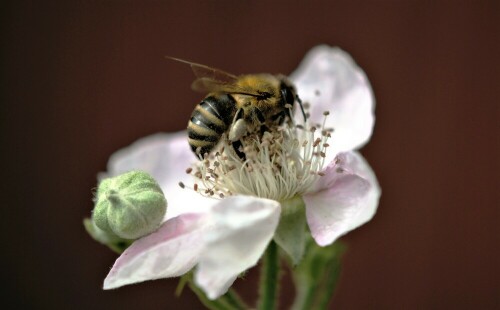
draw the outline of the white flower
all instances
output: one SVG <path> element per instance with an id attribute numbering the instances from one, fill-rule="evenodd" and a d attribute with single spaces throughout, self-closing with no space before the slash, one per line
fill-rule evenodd
<path id="1" fill-rule="evenodd" d="M 370 139 L 374 122 L 374 100 L 371 88 L 364 73 L 345 52 L 337 48 L 319 46 L 310 51 L 301 65 L 290 77 L 302 101 L 310 104 L 310 124 L 319 123 L 323 129 L 332 128 L 331 137 L 320 129 L 314 133 L 308 130 L 287 129 L 273 134 L 285 136 L 282 140 L 273 135 L 258 141 L 245 141 L 260 151 L 247 155 L 250 161 L 255 158 L 257 164 L 231 167 L 237 160 L 231 160 L 230 153 L 221 154 L 196 171 L 208 176 L 215 171 L 208 169 L 226 169 L 232 176 L 217 176 L 200 180 L 200 186 L 208 187 L 207 196 L 222 194 L 223 199 L 208 198 L 191 190 L 179 188 L 178 183 L 193 184 L 193 177 L 184 170 L 198 161 L 187 145 L 187 133 L 159 134 L 144 138 L 113 155 L 108 163 L 108 174 L 115 175 L 134 169 L 143 170 L 153 175 L 162 188 L 169 203 L 166 220 L 162 227 L 152 234 L 136 241 L 118 259 L 104 282 L 104 288 L 109 289 L 147 280 L 179 276 L 196 266 L 195 281 L 207 294 L 209 298 L 214 299 L 224 294 L 239 274 L 256 264 L 274 235 L 282 213 L 280 201 L 300 196 L 305 203 L 307 223 L 314 239 L 321 246 L 329 245 L 342 235 L 370 220 L 375 213 L 381 191 L 371 168 L 356 150 Z M 276 170 L 265 154 L 275 152 L 274 159 L 282 161 Z M 331 111 L 325 120 L 324 111 Z"/>

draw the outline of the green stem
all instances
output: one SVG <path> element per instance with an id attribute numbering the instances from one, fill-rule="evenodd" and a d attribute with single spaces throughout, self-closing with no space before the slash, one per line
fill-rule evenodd
<path id="1" fill-rule="evenodd" d="M 325 279 L 323 287 L 324 287 L 323 291 L 324 293 L 319 297 L 318 308 L 316 309 L 327 309 L 334 292 L 337 285 L 341 267 L 339 260 L 335 260 L 331 265 L 327 273 L 328 277 Z"/>
<path id="2" fill-rule="evenodd" d="M 280 264 L 278 252 L 278 248 L 275 242 L 273 240 L 269 245 L 264 256 L 261 269 L 260 288 L 260 293 L 258 307 L 259 310 L 273 310 L 277 308 L 278 298 L 279 282 Z"/>
<path id="3" fill-rule="evenodd" d="M 340 273 L 341 265 L 341 256 L 345 249 L 343 245 L 339 243 L 326 247 L 320 247 L 310 241 L 307 249 L 306 256 L 299 266 L 293 270 L 294 279 L 297 293 L 295 301 L 291 309 L 296 310 L 306 310 L 313 309 L 322 310 L 327 309 L 337 284 Z"/>
<path id="4" fill-rule="evenodd" d="M 223 303 L 222 304 L 220 300 L 212 300 L 208 299 L 204 292 L 199 288 L 191 281 L 190 282 L 189 280 L 188 285 L 192 291 L 196 294 L 202 304 L 206 307 L 211 310 L 231 310 L 233 309 L 229 307 Z"/>
<path id="5" fill-rule="evenodd" d="M 204 306 L 212 310 L 241 310 L 250 309 L 250 307 L 244 303 L 244 302 L 240 297 L 234 290 L 230 289 L 228 291 L 226 294 L 215 300 L 211 300 L 207 298 L 206 294 L 195 284 L 192 278 L 192 274 L 188 274 L 183 277 L 180 284 L 178 288 L 178 297 L 183 285 L 187 284 L 190 288 L 197 296 Z"/>
<path id="6" fill-rule="evenodd" d="M 241 298 L 235 290 L 231 289 L 229 289 L 227 293 L 223 296 L 221 297 L 223 298 L 236 309 L 240 309 L 242 310 L 247 309 L 251 309 L 250 308 Z"/>

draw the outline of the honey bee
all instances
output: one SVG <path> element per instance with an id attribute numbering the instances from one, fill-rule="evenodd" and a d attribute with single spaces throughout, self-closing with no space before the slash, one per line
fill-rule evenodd
<path id="1" fill-rule="evenodd" d="M 208 93 L 204 99 L 197 105 L 191 115 L 187 128 L 189 145 L 194 153 L 201 159 L 205 154 L 210 153 L 219 142 L 223 134 L 227 134 L 229 140 L 240 157 L 245 157 L 238 149 L 239 140 L 248 133 L 258 131 L 262 133 L 270 128 L 281 124 L 288 118 L 291 122 L 296 100 L 299 104 L 305 120 L 306 115 L 301 101 L 294 87 L 284 75 L 260 74 L 251 74 L 237 76 L 218 69 L 172 57 L 167 58 L 190 65 L 197 79 L 191 85 L 192 89 L 199 92 Z"/>

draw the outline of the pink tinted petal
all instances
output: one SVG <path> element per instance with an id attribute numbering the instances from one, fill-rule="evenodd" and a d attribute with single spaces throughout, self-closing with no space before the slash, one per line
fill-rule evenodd
<path id="1" fill-rule="evenodd" d="M 381 194 L 381 189 L 375 174 L 374 172 L 363 156 L 358 152 L 350 152 L 343 154 L 339 154 L 340 160 L 344 162 L 353 172 L 367 180 L 371 184 L 370 190 L 365 198 L 366 205 L 361 211 L 357 218 L 353 222 L 354 228 L 358 227 L 372 219 L 376 212 Z"/>
<path id="2" fill-rule="evenodd" d="M 323 123 L 323 111 L 329 111 L 326 127 L 331 127 L 335 130 L 332 135 L 330 145 L 328 163 L 338 152 L 349 151 L 358 148 L 368 141 L 372 133 L 374 122 L 374 109 L 375 103 L 373 93 L 367 77 L 348 54 L 340 49 L 327 46 L 319 46 L 312 49 L 307 55 L 297 70 L 290 76 L 297 88 L 298 94 L 302 101 L 311 103 L 310 118 L 311 123 Z M 296 117 L 301 117 L 300 108 L 296 110 Z"/>
<path id="3" fill-rule="evenodd" d="M 325 175 L 318 180 L 311 192 L 303 196 L 306 207 L 306 213 L 307 221 L 313 237 L 319 245 L 324 246 L 331 244 L 339 237 L 363 224 L 372 218 L 376 211 L 381 191 L 373 171 L 360 154 L 352 152 L 339 154 L 335 161 L 331 162 L 324 171 Z"/>
<path id="4" fill-rule="evenodd" d="M 209 227 L 206 215 L 196 214 L 185 214 L 166 221 L 157 231 L 143 238 L 136 241 L 118 258 L 104 282 L 103 289 L 112 289 L 125 285 L 155 279 L 179 276 L 189 271 L 198 261 L 204 246 L 203 236 Z"/>
<path id="5" fill-rule="evenodd" d="M 256 264 L 271 240 L 278 223 L 280 214 L 280 204 L 276 201 L 247 196 L 233 196 L 220 201 L 212 210 L 213 229 L 205 235 L 207 245 L 198 265 L 195 276 L 196 283 L 205 291 L 210 299 L 215 299 L 225 293 L 239 274 Z"/>
<path id="6" fill-rule="evenodd" d="M 170 134 L 156 134 L 141 139 L 129 146 L 118 151 L 112 155 L 108 163 L 108 168 L 107 175 L 112 176 L 117 175 L 132 170 L 142 170 L 151 174 L 157 181 L 160 185 L 165 195 L 168 204 L 166 218 L 171 218 L 183 213 L 194 212 L 204 212 L 217 201 L 208 199 L 188 189 L 181 189 L 178 184 L 181 181 L 187 185 L 193 184 L 193 177 L 185 173 L 185 170 L 197 161 L 188 144 L 186 131 Z"/>

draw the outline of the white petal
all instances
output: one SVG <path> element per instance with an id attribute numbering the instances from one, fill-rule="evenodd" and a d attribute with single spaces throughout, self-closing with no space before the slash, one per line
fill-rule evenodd
<path id="1" fill-rule="evenodd" d="M 205 244 L 203 236 L 208 229 L 209 225 L 206 215 L 198 214 L 184 214 L 166 221 L 159 230 L 147 236 L 136 241 L 118 258 L 104 282 L 103 289 L 112 289 L 125 285 L 155 279 L 179 276 L 189 271 L 198 261 Z"/>
<path id="2" fill-rule="evenodd" d="M 214 229 L 206 234 L 207 246 L 199 263 L 195 275 L 196 283 L 205 291 L 210 299 L 215 299 L 225 293 L 239 274 L 256 264 L 271 240 L 279 220 L 280 206 L 278 202 L 271 200 L 247 196 L 234 196 L 221 200 L 211 211 Z"/>
<path id="3" fill-rule="evenodd" d="M 213 199 L 208 199 L 188 189 L 181 189 L 178 184 L 181 181 L 187 185 L 193 183 L 193 178 L 184 172 L 187 168 L 192 166 L 197 160 L 188 145 L 186 132 L 179 132 L 172 134 L 156 134 L 141 139 L 129 146 L 114 153 L 109 160 L 107 175 L 112 176 L 117 175 L 132 170 L 141 170 L 150 173 L 157 181 L 160 185 L 165 195 L 168 205 L 166 218 L 171 218 L 183 213 L 194 212 L 204 212 L 208 211 L 209 207 L 218 201 Z"/>
<path id="4" fill-rule="evenodd" d="M 374 114 L 375 101 L 371 87 L 365 74 L 347 53 L 338 48 L 334 48 L 327 46 L 319 46 L 312 49 L 307 55 L 297 70 L 291 75 L 291 79 L 297 88 L 298 94 L 302 101 L 311 103 L 310 119 L 311 123 L 323 123 L 323 111 L 329 111 L 330 114 L 327 119 L 326 127 L 334 128 L 327 156 L 327 163 L 339 152 L 349 151 L 360 147 L 370 139 L 375 119 Z M 295 117 L 302 117 L 300 111 L 297 107 Z"/>
<path id="5" fill-rule="evenodd" d="M 381 191 L 373 171 L 360 154 L 353 152 L 339 154 L 336 161 L 331 162 L 325 170 L 325 176 L 321 177 L 311 192 L 303 196 L 306 207 L 306 213 L 307 221 L 313 237 L 319 245 L 324 246 L 332 243 L 341 236 L 370 220 L 376 212 Z"/>

